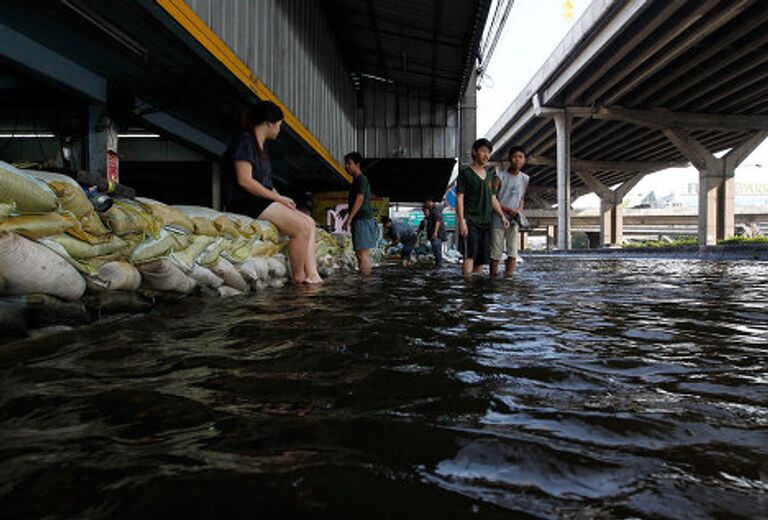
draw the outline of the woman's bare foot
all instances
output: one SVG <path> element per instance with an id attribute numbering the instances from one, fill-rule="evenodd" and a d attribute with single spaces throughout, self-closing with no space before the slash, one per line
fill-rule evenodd
<path id="1" fill-rule="evenodd" d="M 324 282 L 322 278 L 318 275 L 314 277 L 312 277 L 306 278 L 303 283 L 308 284 L 320 284 Z"/>

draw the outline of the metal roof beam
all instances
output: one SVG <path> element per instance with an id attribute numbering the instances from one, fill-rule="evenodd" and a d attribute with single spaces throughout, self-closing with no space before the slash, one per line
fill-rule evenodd
<path id="1" fill-rule="evenodd" d="M 88 99 L 103 103 L 107 101 L 107 83 L 105 79 L 98 75 L 3 24 L 0 24 L 0 56 L 24 68 L 57 84 L 63 85 Z"/>
<path id="2" fill-rule="evenodd" d="M 735 131 L 768 130 L 768 116 L 758 115 L 727 115 L 698 113 L 676 112 L 663 109 L 642 110 L 619 107 L 603 107 L 592 113 L 592 118 L 596 119 L 622 121 L 653 128 L 670 128 L 674 127 L 711 130 L 713 129 Z"/>

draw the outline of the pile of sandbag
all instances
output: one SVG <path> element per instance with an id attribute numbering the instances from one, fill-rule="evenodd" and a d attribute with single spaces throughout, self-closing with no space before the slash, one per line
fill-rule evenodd
<path id="1" fill-rule="evenodd" d="M 291 277 L 286 254 L 287 241 L 270 222 L 196 206 L 172 206 L 146 198 L 113 198 L 113 205 L 102 213 L 97 213 L 84 190 L 75 180 L 65 175 L 17 168 L 0 160 L 0 295 L 12 295 L 16 298 L 38 294 L 80 304 L 95 298 L 98 314 L 114 309 L 130 308 L 143 302 L 132 296 L 185 295 L 194 291 L 212 295 L 230 296 L 282 285 Z M 339 270 L 355 269 L 356 263 L 349 236 L 331 234 L 317 230 L 317 260 L 323 277 Z M 50 300 L 36 298 L 47 306 Z"/>

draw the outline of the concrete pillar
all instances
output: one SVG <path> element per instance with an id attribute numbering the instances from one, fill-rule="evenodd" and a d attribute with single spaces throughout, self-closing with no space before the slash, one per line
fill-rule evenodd
<path id="1" fill-rule="evenodd" d="M 521 231 L 520 234 L 519 251 L 523 251 L 528 249 L 528 233 L 524 231 Z"/>
<path id="2" fill-rule="evenodd" d="M 563 250 L 571 250 L 570 193 L 571 158 L 570 147 L 571 117 L 564 111 L 554 114 L 557 136 L 557 185 L 558 221 L 557 248 Z"/>
<path id="3" fill-rule="evenodd" d="M 733 237 L 735 233 L 735 190 L 734 173 L 735 167 L 729 164 L 724 159 L 720 159 L 723 164 L 723 176 L 719 184 L 717 195 L 718 199 L 717 218 L 717 239 L 721 240 Z"/>
<path id="4" fill-rule="evenodd" d="M 699 171 L 698 231 L 698 237 L 699 245 L 715 245 L 717 238 L 717 225 L 718 187 L 720 183 L 720 176 L 718 171 L 710 168 L 704 168 Z"/>
<path id="5" fill-rule="evenodd" d="M 602 197 L 600 204 L 600 245 L 604 247 L 613 246 L 621 246 L 623 242 L 623 208 L 620 200 L 617 204 L 617 197 L 615 193 L 611 193 L 610 197 Z"/>
<path id="6" fill-rule="evenodd" d="M 217 159 L 212 162 L 211 179 L 211 187 L 212 201 L 211 199 L 212 208 L 219 211 L 221 210 L 221 176 L 220 163 Z"/>
<path id="7" fill-rule="evenodd" d="M 462 98 L 460 106 L 460 126 L 459 133 L 460 137 L 459 146 L 459 165 L 472 165 L 471 148 L 477 137 L 476 112 L 477 105 L 476 96 L 476 71 L 473 69 L 468 82 L 466 90 Z"/>
<path id="8" fill-rule="evenodd" d="M 557 226 L 547 225 L 546 228 L 546 246 L 547 252 L 555 248 L 557 244 Z"/>
<path id="9" fill-rule="evenodd" d="M 106 175 L 108 136 L 109 121 L 107 117 L 106 109 L 106 105 L 102 104 L 90 104 L 86 110 L 86 121 L 85 138 L 86 144 L 83 148 L 84 153 L 83 164 L 86 170 L 102 178 Z"/>

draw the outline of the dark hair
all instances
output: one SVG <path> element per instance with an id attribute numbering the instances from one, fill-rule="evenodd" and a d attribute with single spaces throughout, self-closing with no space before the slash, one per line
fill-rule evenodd
<path id="1" fill-rule="evenodd" d="M 276 103 L 269 101 L 259 101 L 258 103 L 246 109 L 241 112 L 241 132 L 252 133 L 254 127 L 262 123 L 267 122 L 276 123 L 284 119 L 284 115 L 282 110 Z M 266 156 L 258 141 L 254 138 L 260 160 L 265 160 Z"/>
<path id="2" fill-rule="evenodd" d="M 512 145 L 509 150 L 507 156 L 509 158 L 514 154 L 518 152 L 522 153 L 524 157 L 525 156 L 527 155 L 523 147 L 519 145 Z"/>
<path id="3" fill-rule="evenodd" d="M 275 123 L 284 119 L 284 115 L 282 110 L 276 103 L 269 101 L 260 101 L 250 109 L 249 116 L 249 121 L 250 129 L 262 123 L 267 122 Z"/>
<path id="4" fill-rule="evenodd" d="M 347 162 L 349 160 L 356 164 L 362 164 L 363 160 L 363 159 L 362 155 L 358 152 L 356 151 L 355 151 L 347 153 L 344 157 L 344 162 Z"/>
<path id="5" fill-rule="evenodd" d="M 485 138 L 480 138 L 473 143 L 472 148 L 473 151 L 477 151 L 479 148 L 484 146 L 488 148 L 491 153 L 493 150 L 493 146 L 491 142 L 487 139 Z"/>
<path id="6" fill-rule="evenodd" d="M 380 221 L 383 224 L 387 224 L 391 222 L 392 222 L 391 218 L 385 215 L 386 216 L 381 216 Z"/>

